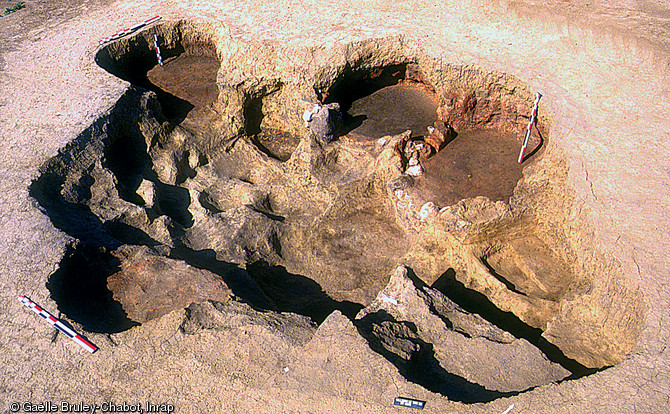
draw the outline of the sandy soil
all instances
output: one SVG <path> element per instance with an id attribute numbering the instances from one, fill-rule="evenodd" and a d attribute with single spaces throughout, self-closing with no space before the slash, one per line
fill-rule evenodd
<path id="1" fill-rule="evenodd" d="M 28 187 L 39 166 L 112 106 L 128 85 L 99 68 L 93 61 L 99 39 L 159 13 L 165 20 L 190 19 L 212 22 L 224 36 L 270 45 L 277 43 L 310 46 L 344 43 L 375 36 L 403 35 L 432 55 L 452 63 L 474 65 L 515 75 L 545 95 L 542 102 L 557 116 L 549 140 L 553 150 L 562 152 L 569 163 L 571 182 L 603 249 L 616 258 L 643 289 L 647 306 L 644 329 L 634 352 L 620 365 L 579 380 L 539 388 L 516 397 L 468 407 L 428 394 L 427 412 L 502 412 L 514 402 L 513 413 L 641 412 L 662 414 L 670 404 L 670 292 L 668 258 L 670 250 L 669 186 L 670 86 L 669 78 L 670 8 L 660 2 L 616 0 L 601 4 L 584 1 L 440 3 L 351 0 L 328 5 L 311 2 L 164 1 L 153 5 L 133 0 L 57 2 L 26 0 L 26 8 L 0 18 L 0 299 L 0 361 L 4 372 L 0 381 L 0 410 L 7 412 L 11 402 L 31 402 L 145 402 L 173 404 L 181 412 L 396 412 L 382 396 L 387 386 L 408 392 L 417 390 L 401 382 L 388 366 L 362 364 L 369 359 L 355 341 L 337 344 L 324 337 L 312 344 L 313 362 L 303 356 L 301 364 L 284 377 L 284 361 L 271 360 L 267 350 L 245 350 L 242 338 L 230 337 L 230 347 L 221 350 L 220 337 L 210 334 L 180 339 L 162 333 L 177 332 L 181 316 L 171 314 L 124 338 L 124 346 L 114 347 L 113 339 L 100 333 L 90 337 L 101 349 L 91 356 L 61 336 L 52 341 L 53 330 L 15 300 L 22 293 L 56 313 L 45 284 L 65 252 L 69 238 L 55 229 L 28 194 Z M 362 363 L 359 376 L 346 376 L 317 361 L 337 361 L 338 352 Z"/>

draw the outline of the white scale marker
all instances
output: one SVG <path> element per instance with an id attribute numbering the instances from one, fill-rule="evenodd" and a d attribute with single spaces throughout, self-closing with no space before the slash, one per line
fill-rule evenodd
<path id="1" fill-rule="evenodd" d="M 511 404 L 511 406 L 506 410 L 501 414 L 509 414 L 515 406 L 515 404 Z"/>
<path id="2" fill-rule="evenodd" d="M 526 133 L 522 148 L 521 149 L 518 160 L 518 162 L 520 165 L 523 161 L 524 154 L 531 134 L 532 127 L 535 122 L 537 115 L 539 101 L 542 95 L 538 92 L 535 100 L 534 105 L 531 116 Z"/>
<path id="3" fill-rule="evenodd" d="M 163 66 L 163 62 L 161 54 L 158 43 L 158 39 L 156 34 L 154 34 L 153 37 L 155 50 L 156 52 L 158 62 L 160 66 Z"/>
<path id="4" fill-rule="evenodd" d="M 27 307 L 36 313 L 57 329 L 63 333 L 75 342 L 91 353 L 95 352 L 98 348 L 86 340 L 74 331 L 65 325 L 59 320 L 53 316 L 47 311 L 43 309 L 23 295 L 18 297 L 18 300 Z"/>

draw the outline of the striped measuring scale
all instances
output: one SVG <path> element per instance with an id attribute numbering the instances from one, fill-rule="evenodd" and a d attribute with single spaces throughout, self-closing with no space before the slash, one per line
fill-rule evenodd
<path id="1" fill-rule="evenodd" d="M 156 34 L 153 35 L 154 46 L 157 57 L 158 62 L 160 66 L 163 66 L 163 62 L 160 50 L 158 43 L 158 38 Z"/>
<path id="2" fill-rule="evenodd" d="M 18 300 L 27 307 L 33 311 L 57 329 L 78 344 L 91 353 L 95 352 L 98 348 L 89 342 L 74 331 L 65 325 L 59 320 L 26 297 L 26 296 L 18 296 Z"/>
<path id="3" fill-rule="evenodd" d="M 125 29 L 110 36 L 102 39 L 99 42 L 100 45 L 119 38 L 137 30 L 141 28 L 157 21 L 161 19 L 161 16 L 155 16 L 129 28 Z"/>
<path id="4" fill-rule="evenodd" d="M 523 161 L 524 155 L 531 133 L 532 127 L 535 122 L 537 115 L 539 101 L 542 95 L 538 92 L 536 95 L 536 97 L 530 120 L 528 126 L 523 144 L 519 155 L 518 162 L 520 165 Z"/>

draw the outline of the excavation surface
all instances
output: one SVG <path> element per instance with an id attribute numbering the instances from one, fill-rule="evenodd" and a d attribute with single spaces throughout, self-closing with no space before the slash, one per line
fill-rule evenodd
<path id="1" fill-rule="evenodd" d="M 421 199 L 430 200 L 441 206 L 453 205 L 462 199 L 484 196 L 493 201 L 508 201 L 522 175 L 522 166 L 518 162 L 518 158 L 521 142 L 515 134 L 491 130 L 479 130 L 462 131 L 439 152 L 424 163 L 425 174 L 413 189 Z"/>
<path id="2" fill-rule="evenodd" d="M 163 90 L 191 103 L 197 109 L 214 103 L 218 97 L 218 89 L 216 85 L 217 74 L 221 63 L 214 57 L 183 54 L 166 60 L 162 66 L 157 65 L 146 74 L 152 84 Z"/>
<path id="3" fill-rule="evenodd" d="M 424 86 L 409 83 L 384 87 L 367 96 L 358 99 L 353 102 L 347 113 L 351 118 L 350 122 L 354 128 L 348 133 L 353 137 L 363 140 L 375 140 L 387 135 L 396 135 L 411 129 L 413 136 L 422 136 L 427 134 L 427 127 L 432 126 L 437 119 L 437 100 L 434 94 L 426 90 Z"/>
<path id="4" fill-rule="evenodd" d="M 207 93 L 216 64 L 191 54 L 215 49 L 179 40 L 165 45 L 167 50 L 185 50 L 181 55 L 134 77 L 150 81 L 131 86 L 114 108 L 39 169 L 41 174 L 30 187 L 30 195 L 42 206 L 54 225 L 79 241 L 49 280 L 48 289 L 66 316 L 90 330 L 112 334 L 162 318 L 191 304 L 240 302 L 263 314 L 295 314 L 321 327 L 341 313 L 353 324 L 370 349 L 394 365 L 406 380 L 453 400 L 466 403 L 487 402 L 571 377 L 580 378 L 623 357 L 615 352 L 600 353 L 601 342 L 586 342 L 569 329 L 582 321 L 561 313 L 561 306 L 578 279 L 563 262 L 571 247 L 560 244 L 553 264 L 537 266 L 535 257 L 518 248 L 520 237 L 553 252 L 540 238 L 542 227 L 517 224 L 528 219 L 525 212 L 494 212 L 507 204 L 522 170 L 513 158 L 514 136 L 492 129 L 464 128 L 460 134 L 437 116 L 444 113 L 458 125 L 493 118 L 488 101 L 476 102 L 474 92 L 451 98 L 462 110 L 437 106 L 437 93 L 444 93 L 444 84 L 429 85 L 369 83 L 379 89 L 352 102 L 347 114 L 337 112 L 357 90 L 355 82 L 386 73 L 412 73 L 421 78 L 432 68 L 411 62 L 376 68 L 367 73 L 364 64 L 333 80 L 342 102 L 318 107 L 306 129 L 289 116 L 304 84 L 281 81 L 260 85 L 255 78 L 237 84 L 215 83 L 217 93 Z M 426 283 L 446 276 L 480 299 L 481 306 L 513 312 L 512 321 L 480 319 L 438 290 L 427 290 Z M 423 228 L 419 239 L 411 236 L 430 213 L 427 201 L 466 207 L 470 222 L 486 219 L 502 233 L 518 234 L 515 239 L 492 237 L 452 215 L 451 210 L 433 208 L 435 228 Z M 110 56 L 101 64 L 112 73 L 131 74 L 129 67 L 143 55 L 141 36 L 123 47 L 103 49 Z M 355 140 L 337 140 L 337 123 L 359 116 L 377 121 L 367 125 L 373 135 Z M 489 102 L 507 100 L 523 106 L 530 96 L 511 81 L 502 81 Z M 281 154 L 291 142 L 275 145 L 268 121 L 297 132 L 298 141 L 291 154 Z M 180 24 L 161 28 L 165 37 L 184 40 L 198 32 Z M 474 244 L 435 235 L 456 223 Z M 470 80 L 455 78 L 462 90 L 474 87 L 490 75 L 474 68 Z M 77 296 L 95 298 L 100 320 L 75 304 Z M 523 361 L 523 371 L 498 374 L 509 358 Z M 377 309 L 381 290 L 406 292 L 380 296 L 401 308 Z M 449 361 L 477 343 L 470 361 L 454 365 Z M 549 287 L 546 268 L 565 269 L 553 278 L 565 282 Z M 502 123 L 515 130 L 518 115 L 511 109 Z M 243 115 L 242 130 L 220 121 Z M 106 269 L 94 282 L 81 269 Z M 427 259 L 439 263 L 437 273 L 422 268 Z M 428 123 L 425 135 L 413 135 L 411 128 Z M 552 328 L 554 320 L 564 320 L 564 328 Z M 502 284 L 479 288 L 493 278 Z M 540 337 L 546 334 L 557 339 L 546 344 Z M 210 118 L 192 117 L 204 109 Z M 619 334 L 630 335 L 633 323 Z M 594 283 L 589 274 L 580 277 Z M 482 257 L 471 257 L 479 249 Z"/>
<path id="5" fill-rule="evenodd" d="M 395 315 L 376 312 L 376 335 L 363 340 L 349 318 L 335 314 L 316 329 L 310 320 L 289 311 L 300 307 L 281 301 L 283 313 L 262 312 L 225 297 L 193 306 L 175 302 L 176 309 L 157 318 L 152 309 L 137 309 L 149 322 L 114 333 L 78 323 L 60 308 L 47 283 L 72 257 L 73 236 L 61 228 L 28 193 L 31 182 L 40 175 L 36 169 L 113 108 L 127 86 L 93 63 L 96 41 L 159 12 L 140 2 L 69 2 L 61 5 L 38 0 L 25 3 L 27 7 L 0 19 L 0 87 L 0 133 L 3 143 L 0 215 L 4 242 L 0 243 L 3 347 L 7 370 L 0 385 L 0 402 L 5 407 L 16 401 L 107 401 L 170 402 L 181 412 L 394 412 L 393 399 L 401 395 L 427 401 L 425 412 L 503 412 L 509 408 L 539 413 L 586 412 L 663 412 L 667 403 L 669 376 L 667 258 L 670 247 L 667 237 L 666 150 L 661 143 L 669 124 L 657 114 L 669 113 L 665 89 L 667 65 L 652 60 L 667 58 L 666 9 L 646 3 L 612 2 L 601 4 L 556 1 L 540 5 L 522 3 L 438 8 L 428 4 L 338 4 L 326 17 L 310 5 L 204 2 L 166 3 L 160 12 L 164 20 L 190 19 L 209 22 L 228 43 L 227 56 L 246 57 L 234 39 L 258 45 L 326 46 L 374 37 L 405 35 L 399 47 L 425 48 L 436 59 L 489 68 L 514 75 L 544 94 L 543 102 L 555 115 L 545 159 L 558 164 L 528 166 L 533 189 L 561 189 L 553 170 L 564 170 L 570 184 L 566 205 L 575 205 L 570 226 L 550 228 L 550 240 L 585 238 L 587 256 L 596 245 L 623 267 L 604 265 L 588 267 L 605 285 L 578 284 L 563 308 L 581 321 L 579 331 L 615 332 L 639 311 L 644 317 L 644 327 L 621 363 L 580 380 L 566 380 L 506 398 L 475 389 L 491 402 L 466 406 L 469 386 L 462 381 L 461 403 L 414 382 L 402 357 L 423 346 L 420 317 L 413 324 Z M 565 296 L 565 285 L 546 270 L 558 265 L 561 274 L 576 275 L 574 256 L 563 257 L 545 242 L 507 240 L 505 231 L 497 245 L 474 252 L 478 271 L 491 273 L 488 286 L 517 298 L 525 296 L 547 306 Z M 91 356 L 15 301 L 18 294 L 25 294 L 87 336 L 100 350 Z M 213 273 L 237 273 L 208 249 L 197 251 L 186 272 L 209 284 Z M 68 182 L 66 194 L 73 205 L 86 198 L 90 179 Z M 288 214 L 272 203 L 251 204 L 261 216 L 277 221 Z M 181 239 L 183 229 L 160 227 L 169 220 L 150 216 L 155 234 Z M 288 60 L 304 58 L 303 67 L 328 60 L 328 53 L 311 60 L 313 48 L 299 55 L 293 48 L 282 55 Z M 277 269 L 265 283 L 271 289 L 302 273 Z M 619 303 L 639 303 L 629 287 L 640 285 L 646 306 L 620 312 Z M 419 360 L 433 370 L 442 349 L 422 354 Z M 447 270 L 459 262 L 439 267 L 459 289 L 473 290 L 454 279 L 463 275 Z M 147 295 L 160 298 L 160 287 L 130 284 Z M 549 252 L 551 259 L 524 268 L 524 260 Z M 557 210 L 547 209 L 537 221 L 552 224 Z M 396 290 L 378 299 L 392 311 Z M 578 313 L 583 304 L 601 306 L 599 313 Z M 630 338 L 604 335 L 602 343 L 617 344 Z M 86 220 L 92 217 L 84 207 L 67 211 Z M 130 189 L 149 198 L 151 184 Z M 174 188 L 158 185 L 159 202 Z M 506 341 L 510 339 L 492 328 L 485 334 Z M 296 283 L 320 297 L 315 285 Z M 174 254 L 153 264 L 182 260 Z M 250 64 L 244 68 L 249 75 L 262 65 Z M 110 176 L 91 176 L 99 186 Z M 459 220 L 474 206 L 465 202 Z M 431 160 L 427 161 L 424 182 L 428 181 Z M 171 286 L 184 292 L 177 277 Z M 79 307 L 90 318 L 97 312 Z M 540 277 L 528 284 L 530 271 Z M 304 106 L 293 113 L 299 122 Z M 290 159 L 288 149 L 276 158 Z M 155 377 L 173 385 L 165 388 Z M 403 342 L 385 341 L 388 335 Z M 519 112 L 528 113 L 527 101 Z M 202 163 L 192 156 L 192 166 Z M 347 314 L 355 313 L 336 303 Z"/>

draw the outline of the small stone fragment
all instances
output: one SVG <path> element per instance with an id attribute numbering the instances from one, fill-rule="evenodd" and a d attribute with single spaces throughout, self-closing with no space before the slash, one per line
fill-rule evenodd
<path id="1" fill-rule="evenodd" d="M 155 185 L 153 182 L 143 179 L 136 191 L 137 194 L 141 197 L 144 202 L 145 207 L 149 208 L 153 207 L 156 195 L 155 192 Z"/>
<path id="2" fill-rule="evenodd" d="M 303 115 L 303 119 L 305 123 L 305 128 L 309 127 L 309 123 L 311 122 L 313 117 L 321 108 L 320 104 L 316 104 L 313 108 L 312 110 L 306 110 Z"/>
<path id="3" fill-rule="evenodd" d="M 452 126 L 447 125 L 442 121 L 435 121 L 434 126 L 430 126 L 427 128 L 429 133 L 424 139 L 425 143 L 432 148 L 432 154 L 439 152 L 444 145 L 453 139 L 455 133 L 451 127 Z"/>
<path id="4" fill-rule="evenodd" d="M 313 114 L 309 126 L 319 143 L 323 145 L 327 144 L 334 140 L 336 132 L 340 124 L 342 118 L 339 103 L 332 103 L 322 106 L 320 106 L 316 113 Z"/>
<path id="5" fill-rule="evenodd" d="M 411 176 L 421 176 L 423 173 L 423 168 L 419 161 L 419 151 L 414 151 L 408 162 L 408 167 L 406 173 Z"/>
<path id="6" fill-rule="evenodd" d="M 426 202 L 422 207 L 419 214 L 420 216 L 421 221 L 425 221 L 428 217 L 437 215 L 439 210 L 439 208 L 432 202 Z"/>

